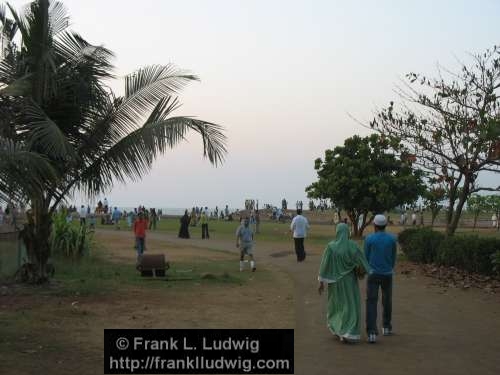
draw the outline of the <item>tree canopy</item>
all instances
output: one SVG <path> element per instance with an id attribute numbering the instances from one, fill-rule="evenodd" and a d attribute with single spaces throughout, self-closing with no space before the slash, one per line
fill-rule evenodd
<path id="1" fill-rule="evenodd" d="M 398 144 L 391 143 L 389 139 L 375 134 L 363 138 L 356 136 L 346 139 L 343 146 L 338 146 L 331 150 L 326 150 L 324 159 L 316 159 L 314 168 L 317 172 L 318 180 L 305 189 L 310 198 L 330 199 L 337 207 L 346 211 L 354 227 L 354 236 L 360 236 L 365 228 L 373 219 L 367 215 L 385 212 L 399 205 L 413 203 L 423 191 L 420 171 L 413 169 L 411 160 L 400 158 L 396 151 Z M 359 229 L 357 222 L 362 218 Z"/>
<path id="2" fill-rule="evenodd" d="M 392 101 L 389 106 L 378 112 L 370 124 L 373 129 L 401 144 L 417 166 L 428 174 L 431 184 L 443 184 L 446 188 L 448 202 L 447 221 L 447 232 L 450 236 L 455 232 L 464 205 L 470 195 L 483 190 L 500 191 L 500 186 L 481 186 L 477 178 L 480 172 L 500 173 L 500 50 L 498 46 L 481 54 L 473 55 L 471 64 L 462 63 L 459 73 L 450 72 L 445 69 L 439 69 L 438 78 L 430 78 L 414 73 L 407 74 L 408 82 L 399 91 L 404 104 L 398 107 Z"/>

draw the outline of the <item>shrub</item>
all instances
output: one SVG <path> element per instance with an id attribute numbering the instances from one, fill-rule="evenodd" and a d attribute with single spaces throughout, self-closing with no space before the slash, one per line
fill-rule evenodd
<path id="1" fill-rule="evenodd" d="M 423 263 L 433 263 L 437 257 L 438 248 L 444 237 L 442 233 L 434 231 L 429 228 L 421 228 L 417 229 L 407 229 L 401 232 L 397 238 L 402 250 L 409 260 L 411 261 Z"/>
<path id="2" fill-rule="evenodd" d="M 495 254 L 500 251 L 500 239 L 480 237 L 476 236 L 456 236 L 446 238 L 441 244 L 439 248 L 436 260 L 438 264 L 448 266 L 453 266 L 467 271 L 489 275 L 493 275 L 495 272 L 494 268 L 496 264 Z"/>
<path id="3" fill-rule="evenodd" d="M 495 253 L 491 255 L 491 259 L 493 268 L 493 272 L 497 275 L 496 276 L 500 277 L 500 249 L 495 252 Z"/>
<path id="4" fill-rule="evenodd" d="M 63 256 L 73 258 L 77 258 L 89 253 L 92 241 L 92 238 L 86 226 L 78 226 L 67 222 L 66 219 L 67 214 L 65 210 L 61 212 L 57 213 L 53 216 L 53 223 L 50 242 L 52 254 L 56 256 Z"/>

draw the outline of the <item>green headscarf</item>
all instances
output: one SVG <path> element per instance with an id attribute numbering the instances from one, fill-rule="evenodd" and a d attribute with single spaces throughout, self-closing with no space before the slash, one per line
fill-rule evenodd
<path id="1" fill-rule="evenodd" d="M 344 223 L 339 223 L 336 227 L 336 240 L 329 243 L 326 248 L 323 254 L 320 266 L 318 280 L 329 283 L 337 282 L 345 276 L 353 271 L 356 267 L 360 266 L 364 267 L 367 272 L 369 272 L 369 266 L 364 255 L 355 242 L 349 239 L 349 227 Z"/>

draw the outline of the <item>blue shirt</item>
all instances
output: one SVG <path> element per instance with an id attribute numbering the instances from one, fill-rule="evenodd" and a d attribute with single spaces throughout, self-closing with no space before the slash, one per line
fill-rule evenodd
<path id="1" fill-rule="evenodd" d="M 112 219 L 116 221 L 118 221 L 121 217 L 121 211 L 117 210 L 114 210 L 112 214 Z"/>
<path id="2" fill-rule="evenodd" d="M 367 236 L 364 243 L 364 252 L 373 274 L 385 275 L 389 275 L 393 274 L 393 270 L 396 262 L 396 249 L 397 251 L 396 239 L 394 235 L 382 231 L 380 232 L 376 232 Z"/>

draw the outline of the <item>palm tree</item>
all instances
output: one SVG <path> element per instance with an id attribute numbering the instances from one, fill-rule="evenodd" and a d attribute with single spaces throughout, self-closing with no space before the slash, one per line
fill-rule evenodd
<path id="1" fill-rule="evenodd" d="M 80 191 L 92 197 L 109 190 L 116 181 L 138 180 L 150 170 L 156 157 L 185 139 L 186 133 L 191 130 L 200 134 L 203 141 L 203 154 L 214 165 L 221 164 L 226 153 L 226 138 L 220 125 L 190 117 L 171 116 L 180 104 L 176 95 L 188 82 L 199 79 L 169 64 L 144 67 L 125 77 L 125 95 L 116 97 L 106 84 L 113 77 L 112 52 L 101 46 L 93 46 L 79 35 L 68 30 L 68 14 L 60 1 L 35 0 L 20 13 L 7 4 L 14 20 L 7 20 L 4 7 L 0 9 L 0 20 L 3 24 L 4 36 L 9 38 L 10 43 L 0 64 L 0 200 L 13 199 L 27 202 L 31 208 L 33 225 L 31 236 L 34 247 L 31 252 L 31 261 L 37 265 L 38 280 L 45 281 L 45 266 L 50 255 L 49 239 L 52 215 L 58 204 L 74 191 Z M 17 29 L 22 36 L 19 48 L 13 43 L 12 38 Z"/>

